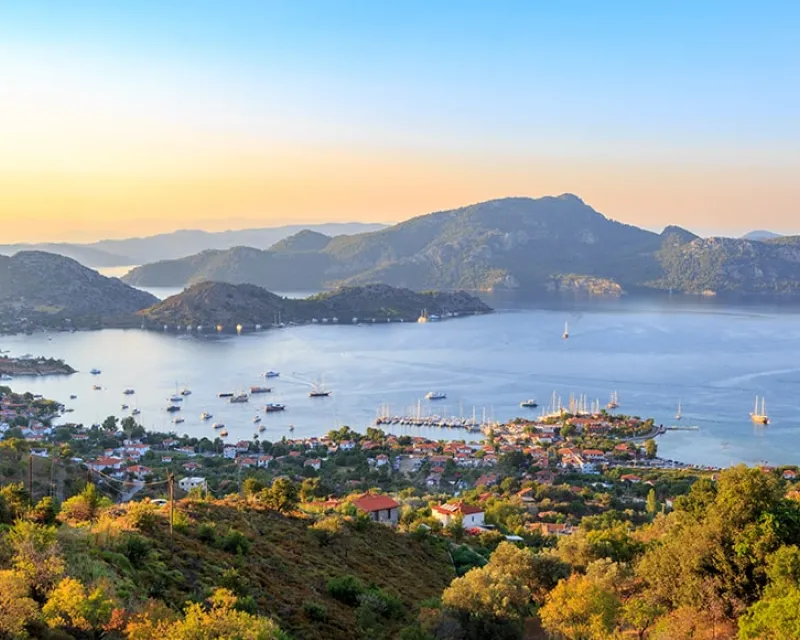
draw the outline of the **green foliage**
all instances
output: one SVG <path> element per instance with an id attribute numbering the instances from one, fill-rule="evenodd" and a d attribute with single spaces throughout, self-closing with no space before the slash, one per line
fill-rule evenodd
<path id="1" fill-rule="evenodd" d="M 227 553 L 244 556 L 248 554 L 250 549 L 250 542 L 245 535 L 238 531 L 231 529 L 226 535 L 219 540 L 219 547 Z"/>
<path id="2" fill-rule="evenodd" d="M 8 540 L 13 551 L 12 564 L 14 569 L 23 579 L 37 600 L 41 601 L 46 593 L 60 580 L 64 573 L 64 563 L 58 547 L 56 527 L 40 525 L 29 521 L 19 520 L 8 533 Z"/>
<path id="3" fill-rule="evenodd" d="M 365 591 L 365 587 L 359 579 L 351 575 L 346 575 L 329 579 L 327 583 L 327 591 L 330 596 L 341 602 L 350 606 L 356 606 L 358 603 L 358 599 Z"/>
<path id="4" fill-rule="evenodd" d="M 207 522 L 199 524 L 197 528 L 197 535 L 198 539 L 208 544 L 215 544 L 217 539 L 216 528 L 215 523 Z"/>
<path id="5" fill-rule="evenodd" d="M 548 596 L 545 604 L 538 612 L 543 625 L 550 633 L 558 633 L 568 638 L 576 638 L 586 640 L 604 640 L 612 636 L 620 611 L 620 603 L 614 593 L 600 586 L 586 576 L 574 575 L 568 579 L 561 581 Z"/>
<path id="6" fill-rule="evenodd" d="M 260 501 L 269 507 L 282 513 L 288 513 L 296 509 L 298 502 L 298 494 L 296 485 L 290 480 L 286 478 L 277 478 L 273 483 L 271 487 L 262 490 L 259 495 Z"/>
<path id="7" fill-rule="evenodd" d="M 29 588 L 24 577 L 19 573 L 12 571 L 0 571 L 0 637 L 15 639 L 28 637 L 26 627 L 39 618 L 39 611 L 37 603 L 29 597 Z"/>
<path id="8" fill-rule="evenodd" d="M 337 516 L 329 516 L 316 522 L 309 527 L 310 532 L 321 546 L 326 546 L 332 543 L 335 539 L 343 534 L 344 528 L 344 524 L 341 518 Z"/>
<path id="9" fill-rule="evenodd" d="M 65 578 L 55 587 L 41 611 L 48 626 L 55 628 L 60 627 L 80 631 L 100 631 L 110 621 L 115 605 L 113 598 L 109 596 L 107 586 L 88 589 L 78 581 L 72 578 Z"/>
<path id="10" fill-rule="evenodd" d="M 657 443 L 654 439 L 651 438 L 646 440 L 644 444 L 645 446 L 645 453 L 648 459 L 652 459 L 656 457 L 658 448 Z"/>
<path id="11" fill-rule="evenodd" d="M 39 501 L 27 514 L 27 518 L 39 524 L 48 525 L 54 525 L 59 512 L 59 507 L 51 497 L 47 496 Z"/>
<path id="12" fill-rule="evenodd" d="M 101 511 L 111 506 L 111 501 L 99 493 L 93 483 L 87 483 L 85 489 L 79 494 L 70 498 L 63 503 L 61 510 L 61 515 L 62 519 L 72 522 L 92 522 L 97 519 Z"/>
<path id="13" fill-rule="evenodd" d="M 302 604 L 303 613 L 308 619 L 317 622 L 325 622 L 328 618 L 328 614 L 327 607 L 323 604 L 319 602 L 311 600 L 307 600 Z"/>

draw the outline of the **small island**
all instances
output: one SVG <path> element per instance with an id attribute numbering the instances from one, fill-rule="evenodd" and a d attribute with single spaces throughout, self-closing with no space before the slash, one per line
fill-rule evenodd
<path id="1" fill-rule="evenodd" d="M 235 331 L 250 331 L 275 325 L 308 324 L 345 324 L 401 322 L 415 322 L 419 319 L 432 320 L 453 318 L 468 315 L 490 313 L 492 309 L 476 297 L 465 292 L 415 292 L 408 289 L 379 284 L 345 287 L 300 299 L 285 298 L 254 285 L 205 282 L 193 286 L 181 293 L 138 313 L 144 328 L 159 329 L 187 329 L 230 332 Z"/>
<path id="2" fill-rule="evenodd" d="M 0 358 L 0 376 L 38 376 L 61 375 L 69 375 L 76 372 L 72 367 L 60 359 L 40 357 L 36 358 L 11 358 L 5 355 Z"/>

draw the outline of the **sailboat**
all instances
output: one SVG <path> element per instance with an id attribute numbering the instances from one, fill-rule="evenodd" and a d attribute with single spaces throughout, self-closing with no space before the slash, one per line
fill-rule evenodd
<path id="1" fill-rule="evenodd" d="M 614 391 L 611 396 L 610 401 L 607 405 L 607 409 L 611 409 L 611 410 L 615 409 L 619 407 L 619 400 L 617 391 Z"/>
<path id="2" fill-rule="evenodd" d="M 759 397 L 756 395 L 754 410 L 750 415 L 752 421 L 757 424 L 765 425 L 769 424 L 769 418 L 766 409 L 765 398 L 761 397 L 761 405 L 759 410 Z"/>
<path id="3" fill-rule="evenodd" d="M 568 321 L 565 321 L 564 334 L 563 332 L 562 338 L 565 340 L 569 338 L 569 332 L 568 325 Z"/>
<path id="4" fill-rule="evenodd" d="M 429 318 L 428 314 L 427 309 L 423 309 L 417 321 L 419 323 L 425 323 L 429 322 Z"/>
<path id="5" fill-rule="evenodd" d="M 682 415 L 681 402 L 679 401 L 677 412 L 675 418 L 675 419 L 679 421 L 682 419 Z"/>

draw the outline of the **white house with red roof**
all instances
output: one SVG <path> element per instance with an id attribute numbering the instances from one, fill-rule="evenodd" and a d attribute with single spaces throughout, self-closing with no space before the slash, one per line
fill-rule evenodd
<path id="1" fill-rule="evenodd" d="M 389 496 L 383 495 L 365 493 L 352 501 L 356 508 L 365 513 L 374 521 L 393 526 L 397 526 L 399 519 L 399 512 L 400 504 Z"/>
<path id="2" fill-rule="evenodd" d="M 441 522 L 444 526 L 448 526 L 453 522 L 461 518 L 463 527 L 467 529 L 477 527 L 484 525 L 484 510 L 479 507 L 459 502 L 439 505 L 432 508 L 432 516 Z"/>

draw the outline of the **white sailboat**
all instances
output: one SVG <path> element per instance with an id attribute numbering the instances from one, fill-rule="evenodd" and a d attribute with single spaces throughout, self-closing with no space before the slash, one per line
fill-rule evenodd
<path id="1" fill-rule="evenodd" d="M 769 424 L 769 418 L 767 413 L 765 399 L 764 397 L 760 398 L 761 402 L 761 405 L 759 409 L 759 396 L 756 396 L 754 410 L 750 415 L 752 421 L 757 424 L 765 425 Z"/>
<path id="2" fill-rule="evenodd" d="M 568 321 L 565 321 L 565 325 L 564 330 L 562 337 L 565 340 L 569 338 L 569 334 Z"/>
<path id="3" fill-rule="evenodd" d="M 677 412 L 675 418 L 676 420 L 680 421 L 682 418 L 682 413 L 681 402 L 679 401 Z"/>
<path id="4" fill-rule="evenodd" d="M 611 396 L 610 401 L 607 405 L 607 409 L 611 409 L 611 410 L 615 409 L 619 407 L 619 399 L 617 391 L 614 391 Z"/>

